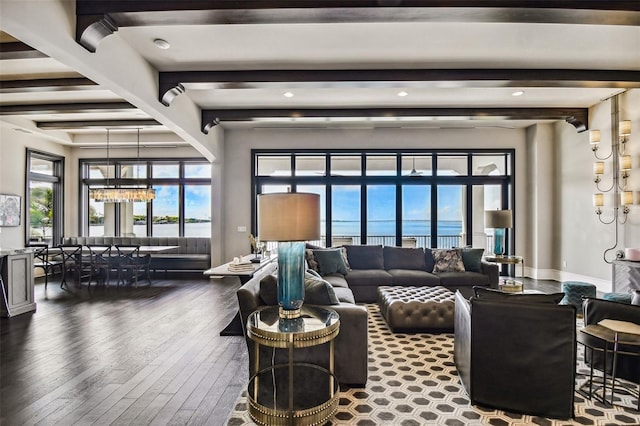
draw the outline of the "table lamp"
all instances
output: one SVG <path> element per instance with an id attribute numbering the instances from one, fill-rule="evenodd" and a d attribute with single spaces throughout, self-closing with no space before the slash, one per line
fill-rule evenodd
<path id="1" fill-rule="evenodd" d="M 505 234 L 507 228 L 512 228 L 512 210 L 491 210 L 489 211 L 485 211 L 484 222 L 485 220 L 485 228 L 494 228 L 494 255 L 499 256 L 503 256 L 505 253 Z"/>
<path id="2" fill-rule="evenodd" d="M 279 313 L 281 318 L 296 318 L 300 316 L 300 309 L 304 301 L 305 247 L 305 241 L 320 239 L 320 198 L 319 194 L 303 193 L 272 193 L 258 195 L 258 228 L 260 239 L 264 241 L 278 241 L 278 293 Z"/>

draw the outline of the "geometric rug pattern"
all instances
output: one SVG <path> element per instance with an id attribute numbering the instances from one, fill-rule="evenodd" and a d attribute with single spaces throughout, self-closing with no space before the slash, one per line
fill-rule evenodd
<path id="1" fill-rule="evenodd" d="M 422 333 L 412 334 L 392 333 L 381 315 L 377 304 L 366 304 L 369 314 L 369 374 L 366 386 L 362 388 L 349 388 L 341 385 L 339 406 L 333 418 L 326 425 L 355 425 L 359 426 L 392 425 L 406 426 L 437 425 L 461 426 L 472 425 L 605 425 L 640 425 L 640 413 L 633 408 L 637 400 L 629 395 L 616 392 L 615 406 L 608 406 L 594 400 L 588 400 L 576 392 L 575 399 L 575 418 L 571 420 L 558 420 L 506 412 L 472 405 L 459 381 L 453 358 L 453 334 L 448 333 L 436 334 Z M 253 425 L 247 412 L 246 391 L 238 399 L 234 409 L 227 421 L 228 426 Z M 584 351 L 579 344 L 576 388 L 583 383 L 589 372 L 582 360 Z"/>

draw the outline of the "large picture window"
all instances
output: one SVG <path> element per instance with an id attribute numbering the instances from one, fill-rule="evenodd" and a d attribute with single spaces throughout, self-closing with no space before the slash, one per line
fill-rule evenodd
<path id="1" fill-rule="evenodd" d="M 430 248 L 445 248 L 471 245 L 475 247 L 492 247 L 492 230 L 484 228 L 484 210 L 514 208 L 513 184 L 514 150 L 460 150 L 368 151 L 340 150 L 325 151 L 315 150 L 290 151 L 272 150 L 253 150 L 254 164 L 254 195 L 267 192 L 288 191 L 321 193 L 321 245 L 362 244 L 375 244 Z M 510 229 L 509 240 L 512 248 L 514 235 Z M 259 236 L 259 230 L 254 222 L 252 231 Z"/>
<path id="2" fill-rule="evenodd" d="M 200 159 L 158 160 L 109 159 L 109 165 L 105 159 L 80 160 L 82 205 L 81 212 L 80 234 L 91 236 L 146 236 L 167 237 L 190 236 L 211 236 L 211 164 Z M 107 185 L 120 187 L 143 186 L 155 189 L 156 198 L 150 203 L 142 202 L 108 203 L 97 202 L 89 197 L 89 188 L 101 188 Z"/>

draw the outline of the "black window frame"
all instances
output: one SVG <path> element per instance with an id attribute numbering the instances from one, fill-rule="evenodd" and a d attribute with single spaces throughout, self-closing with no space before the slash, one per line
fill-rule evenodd
<path id="1" fill-rule="evenodd" d="M 30 208 L 31 200 L 30 182 L 35 181 L 40 182 L 51 183 L 53 188 L 52 201 L 53 219 L 52 224 L 52 234 L 51 245 L 56 245 L 62 242 L 64 231 L 64 216 L 63 212 L 64 200 L 64 183 L 65 157 L 30 148 L 26 148 L 25 198 L 25 246 L 29 246 L 43 243 L 32 243 L 30 234 L 31 228 Z M 53 162 L 53 175 L 39 173 L 31 171 L 32 158 Z"/>
<path id="2" fill-rule="evenodd" d="M 251 169 L 252 189 L 252 222 L 251 227 L 253 235 L 259 235 L 256 210 L 257 198 L 263 185 L 280 185 L 289 186 L 292 192 L 296 191 L 298 185 L 308 185 L 325 186 L 325 215 L 326 221 L 324 233 L 327 244 L 332 241 L 331 226 L 331 185 L 360 185 L 361 209 L 360 208 L 361 241 L 367 242 L 366 190 L 367 184 L 380 185 L 396 185 L 396 246 L 402 246 L 402 193 L 401 189 L 403 185 L 431 185 L 431 245 L 434 249 L 437 244 L 437 189 L 439 185 L 458 185 L 466 187 L 466 221 L 463 225 L 466 237 L 462 245 L 471 245 L 473 236 L 472 209 L 472 188 L 476 185 L 499 185 L 501 189 L 501 208 L 513 210 L 513 228 L 508 230 L 505 242 L 507 253 L 511 253 L 515 246 L 516 204 L 515 186 L 516 182 L 516 150 L 512 148 L 492 148 L 488 149 L 294 149 L 251 149 L 252 165 Z M 291 155 L 291 176 L 257 176 L 259 157 L 278 156 Z M 366 175 L 366 155 L 384 155 L 386 154 L 396 155 L 397 166 L 395 176 L 378 176 Z M 504 155 L 504 175 L 472 175 L 473 155 Z M 332 155 L 348 155 L 360 155 L 361 163 L 361 174 L 357 176 L 332 176 L 330 160 Z M 297 176 L 295 168 L 295 160 L 297 155 L 325 155 L 325 175 L 311 176 Z M 432 174 L 417 177 L 402 175 L 402 156 L 430 155 L 432 163 Z M 467 156 L 467 176 L 452 176 L 438 175 L 438 158 L 446 155 Z"/>
<path id="3" fill-rule="evenodd" d="M 173 159 L 152 158 L 124 157 L 122 158 L 101 158 L 79 159 L 79 173 L 80 177 L 79 194 L 79 206 L 78 229 L 79 235 L 88 236 L 90 224 L 88 219 L 89 209 L 89 189 L 93 186 L 129 186 L 134 184 L 151 188 L 161 185 L 169 185 L 178 186 L 178 236 L 183 237 L 185 233 L 185 186 L 205 185 L 212 186 L 212 177 L 185 177 L 185 164 L 207 164 L 211 166 L 211 162 L 203 158 L 193 157 L 171 158 Z M 154 164 L 178 164 L 178 178 L 157 178 L 152 176 L 152 169 Z M 131 163 L 146 164 L 146 177 L 142 178 L 137 177 L 125 178 L 120 177 L 123 166 L 133 164 Z M 105 178 L 97 179 L 89 177 L 90 166 L 98 164 L 106 165 L 108 161 L 108 166 L 114 166 L 114 178 Z M 153 236 L 153 201 L 147 204 L 147 213 L 146 236 Z M 115 216 L 115 224 L 116 236 L 120 236 L 120 224 L 121 212 L 116 207 Z"/>

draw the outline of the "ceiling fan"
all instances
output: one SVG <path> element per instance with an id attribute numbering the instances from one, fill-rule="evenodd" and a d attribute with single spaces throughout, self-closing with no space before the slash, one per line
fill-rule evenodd
<path id="1" fill-rule="evenodd" d="M 413 157 L 412 160 L 412 168 L 408 176 L 413 177 L 417 177 L 422 175 L 422 172 L 418 172 L 415 168 L 415 157 Z"/>

